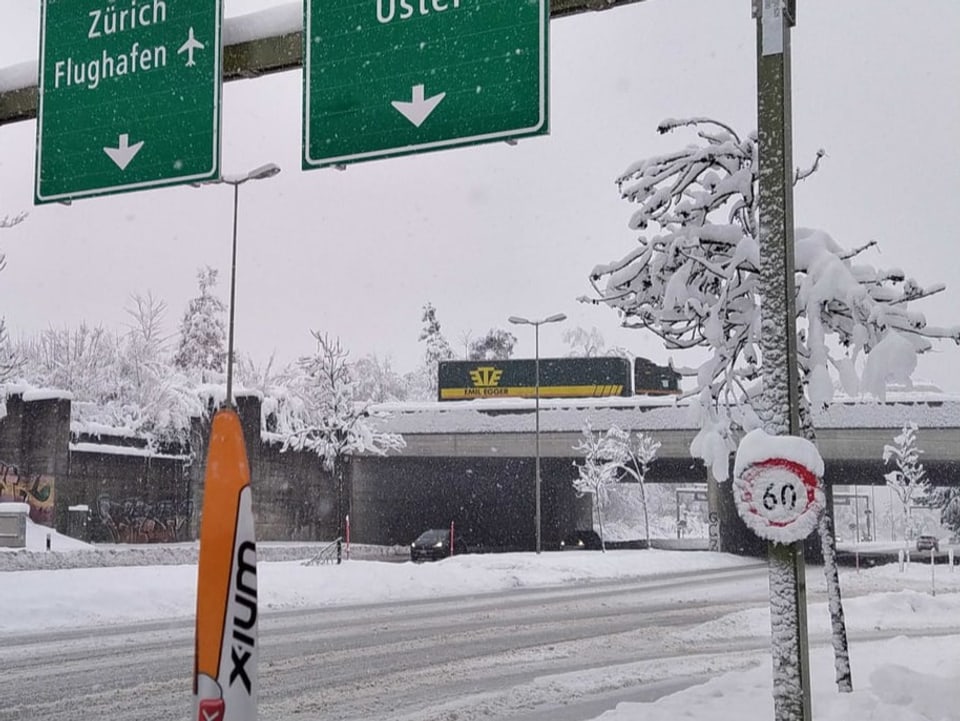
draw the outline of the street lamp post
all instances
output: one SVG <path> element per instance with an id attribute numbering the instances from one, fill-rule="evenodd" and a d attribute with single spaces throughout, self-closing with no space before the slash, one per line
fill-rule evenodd
<path id="1" fill-rule="evenodd" d="M 239 186 L 248 181 L 269 178 L 274 176 L 280 172 L 280 167 L 273 163 L 267 163 L 243 174 L 226 176 L 210 181 L 205 184 L 223 184 L 232 186 L 234 191 L 233 218 L 232 249 L 228 330 L 227 369 L 226 388 L 226 401 L 228 406 L 233 406 L 232 385 L 233 376 L 234 328 L 236 281 L 237 238 Z"/>
<path id="2" fill-rule="evenodd" d="M 535 330 L 535 476 L 535 516 L 536 538 L 536 553 L 541 554 L 541 502 L 540 437 L 540 384 L 539 361 L 539 328 L 541 324 L 560 322 L 566 319 L 566 314 L 559 313 L 539 320 L 532 320 L 515 316 L 509 316 L 508 321 L 514 324 L 525 324 L 534 326 Z"/>

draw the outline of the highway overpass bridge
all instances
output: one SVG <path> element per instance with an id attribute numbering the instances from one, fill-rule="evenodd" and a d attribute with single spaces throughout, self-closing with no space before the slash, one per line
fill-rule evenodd
<path id="1" fill-rule="evenodd" d="M 403 452 L 386 457 L 363 456 L 354 460 L 349 476 L 355 538 L 366 542 L 395 543 L 420 529 L 458 521 L 462 528 L 487 544 L 532 549 L 535 537 L 534 513 L 535 401 L 520 398 L 450 402 L 381 404 L 374 409 L 390 413 L 381 428 L 402 434 L 407 444 Z M 662 443 L 647 482 L 681 484 L 710 481 L 703 463 L 690 457 L 689 447 L 699 427 L 693 409 L 672 397 L 639 397 L 540 401 L 540 446 L 542 489 L 542 531 L 544 548 L 555 547 L 566 531 L 591 524 L 589 499 L 578 499 L 572 489 L 579 457 L 573 450 L 587 421 L 597 431 L 615 425 L 649 434 Z M 815 416 L 818 446 L 825 462 L 825 485 L 884 485 L 882 449 L 911 420 L 919 425 L 918 446 L 923 450 L 922 461 L 933 485 L 960 484 L 960 397 L 935 393 L 891 393 L 884 403 L 858 400 L 840 401 Z M 723 550 L 745 550 L 756 541 L 737 518 L 728 484 L 709 483 L 711 519 L 719 522 Z"/>

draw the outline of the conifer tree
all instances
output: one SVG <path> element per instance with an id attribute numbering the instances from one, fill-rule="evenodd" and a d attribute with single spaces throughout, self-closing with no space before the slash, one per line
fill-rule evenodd
<path id="1" fill-rule="evenodd" d="M 174 363 L 177 368 L 188 371 L 199 370 L 202 376 L 206 371 L 221 373 L 225 371 L 226 352 L 225 347 L 226 336 L 224 319 L 225 305 L 212 291 L 216 284 L 218 271 L 209 266 L 198 269 L 197 276 L 199 295 L 190 301 L 181 321 L 178 348 L 174 358 Z"/>

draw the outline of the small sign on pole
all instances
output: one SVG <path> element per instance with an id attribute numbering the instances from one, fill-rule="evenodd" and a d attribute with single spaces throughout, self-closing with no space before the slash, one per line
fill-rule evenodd
<path id="1" fill-rule="evenodd" d="M 823 461 L 814 444 L 802 438 L 791 436 L 771 436 L 759 429 L 747 434 L 741 442 L 736 455 L 733 490 L 738 513 L 749 528 L 762 538 L 778 543 L 787 544 L 803 540 L 815 530 L 825 502 L 820 480 L 823 474 Z"/>

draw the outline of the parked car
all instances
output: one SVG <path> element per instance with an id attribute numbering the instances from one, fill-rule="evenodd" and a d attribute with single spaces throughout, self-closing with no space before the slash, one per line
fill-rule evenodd
<path id="1" fill-rule="evenodd" d="M 600 537 L 594 530 L 577 530 L 566 536 L 560 543 L 560 550 L 602 550 L 603 545 Z"/>
<path id="2" fill-rule="evenodd" d="M 451 556 L 450 535 L 450 528 L 432 529 L 425 531 L 415 540 L 410 544 L 411 561 L 436 560 Z M 453 541 L 453 554 L 457 555 L 469 551 L 465 540 L 455 533 Z"/>
<path id="3" fill-rule="evenodd" d="M 939 552 L 939 540 L 936 536 L 930 535 L 922 535 L 917 538 L 916 545 L 917 552 L 932 550 Z"/>

